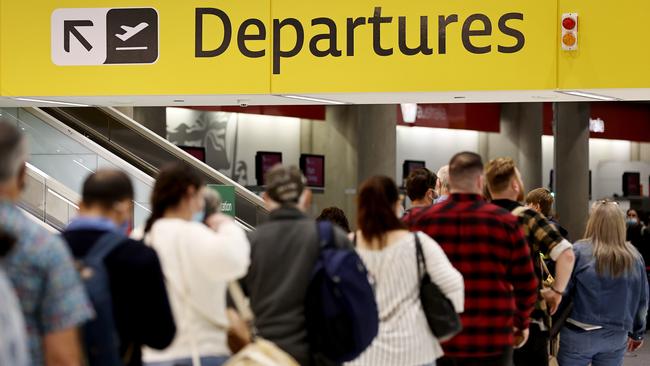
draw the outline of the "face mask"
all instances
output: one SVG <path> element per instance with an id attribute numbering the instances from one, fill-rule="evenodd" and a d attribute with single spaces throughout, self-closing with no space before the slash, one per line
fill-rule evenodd
<path id="1" fill-rule="evenodd" d="M 201 211 L 194 213 L 192 217 L 192 221 L 195 222 L 201 223 L 204 221 L 205 217 L 205 213 L 204 211 Z"/>
<path id="2" fill-rule="evenodd" d="M 630 218 L 629 217 L 626 221 L 627 226 L 633 226 L 637 225 L 637 223 L 636 219 Z"/>

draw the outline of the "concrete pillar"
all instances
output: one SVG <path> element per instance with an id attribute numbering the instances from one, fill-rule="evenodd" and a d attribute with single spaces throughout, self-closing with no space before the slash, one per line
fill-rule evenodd
<path id="1" fill-rule="evenodd" d="M 525 188 L 529 190 L 540 187 L 543 183 L 542 174 L 542 146 L 543 124 L 543 103 L 502 103 L 500 134 L 488 134 L 487 143 L 487 152 L 488 160 L 500 157 L 510 157 L 514 159 L 521 173 Z M 486 149 L 479 143 L 481 149 Z"/>
<path id="2" fill-rule="evenodd" d="M 590 105 L 586 103 L 554 103 L 554 117 L 555 151 L 554 163 L 555 179 L 556 207 L 557 215 L 561 223 L 569 231 L 571 240 L 575 240 L 583 236 L 588 217 L 589 205 L 589 132 Z"/>
<path id="3" fill-rule="evenodd" d="M 358 107 L 358 143 L 357 147 L 358 159 L 358 181 L 361 182 L 370 177 L 376 175 L 384 175 L 396 179 L 395 175 L 396 159 L 396 127 L 397 113 L 395 105 L 363 105 Z"/>
<path id="4" fill-rule="evenodd" d="M 542 187 L 543 182 L 542 175 L 542 146 L 543 124 L 543 107 L 542 103 L 524 103 L 519 105 L 520 111 L 518 123 L 519 127 L 518 139 L 518 166 L 521 173 L 524 185 L 528 191 L 537 188 Z"/>
<path id="5" fill-rule="evenodd" d="M 519 116 L 519 105 L 515 103 L 503 103 L 501 109 L 500 133 L 496 134 L 490 134 L 488 152 L 489 160 L 500 157 L 511 157 L 516 160 L 518 159 L 519 128 L 518 124 Z"/>
<path id="6" fill-rule="evenodd" d="M 357 119 L 358 115 L 356 106 L 328 106 L 326 110 L 326 121 L 302 121 L 301 126 L 301 152 L 306 153 L 321 154 L 326 156 L 325 179 L 325 191 L 314 195 L 312 215 L 317 215 L 325 208 L 331 206 L 337 206 L 345 212 L 352 227 L 356 226 L 356 205 L 355 196 L 357 185 Z"/>
<path id="7" fill-rule="evenodd" d="M 352 227 L 356 227 L 356 192 L 360 183 L 371 176 L 380 174 L 395 178 L 396 154 L 396 107 L 392 105 L 370 105 L 366 106 L 327 106 L 325 123 L 318 121 L 303 121 L 301 125 L 301 150 L 305 153 L 322 154 L 326 156 L 326 188 L 324 194 L 314 194 L 313 214 L 318 214 L 325 207 L 336 206 L 344 210 Z"/>

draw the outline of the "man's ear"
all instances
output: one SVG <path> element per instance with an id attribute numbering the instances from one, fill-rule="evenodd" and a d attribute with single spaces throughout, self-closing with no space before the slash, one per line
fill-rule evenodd
<path id="1" fill-rule="evenodd" d="M 520 193 L 521 189 L 521 188 L 516 178 L 517 177 L 513 177 L 510 182 L 511 188 L 514 192 Z"/>

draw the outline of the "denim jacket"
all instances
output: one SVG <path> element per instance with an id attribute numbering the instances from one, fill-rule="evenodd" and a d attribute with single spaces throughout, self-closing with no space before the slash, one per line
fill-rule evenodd
<path id="1" fill-rule="evenodd" d="M 577 242 L 574 246 L 576 258 L 575 267 L 566 293 L 573 294 L 574 306 L 570 318 L 583 323 L 598 325 L 608 329 L 626 331 L 636 339 L 642 339 L 646 328 L 646 316 L 648 308 L 648 280 L 644 263 L 640 254 L 631 271 L 615 279 L 608 275 L 602 276 L 596 273 L 596 263 L 591 242 L 585 240 Z"/>

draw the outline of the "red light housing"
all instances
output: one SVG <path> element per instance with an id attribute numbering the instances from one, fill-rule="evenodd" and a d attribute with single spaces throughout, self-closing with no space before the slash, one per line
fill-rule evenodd
<path id="1" fill-rule="evenodd" d="M 563 13 L 561 19 L 561 35 L 560 42 L 562 50 L 567 51 L 574 51 L 578 50 L 578 13 Z"/>

